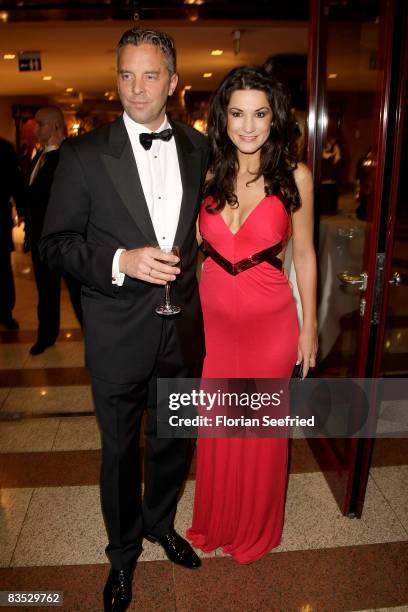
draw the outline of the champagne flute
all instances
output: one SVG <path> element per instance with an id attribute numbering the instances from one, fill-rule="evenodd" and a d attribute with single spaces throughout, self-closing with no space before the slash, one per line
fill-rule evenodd
<path id="1" fill-rule="evenodd" d="M 158 314 L 168 316 L 177 314 L 181 312 L 181 308 L 172 304 L 170 298 L 170 289 L 171 281 L 167 281 L 165 287 L 164 303 L 158 306 L 154 311 Z M 159 247 L 163 252 L 168 253 L 172 253 L 180 258 L 180 247 L 173 245 L 164 245 Z M 168 265 L 180 265 L 167 262 L 162 261 Z"/>

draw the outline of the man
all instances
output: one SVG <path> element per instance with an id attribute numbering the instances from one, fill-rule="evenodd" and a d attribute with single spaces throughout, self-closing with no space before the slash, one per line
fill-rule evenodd
<path id="1" fill-rule="evenodd" d="M 13 318 L 12 313 L 15 303 L 15 288 L 11 260 L 11 253 L 14 248 L 12 237 L 12 231 L 13 225 L 11 207 L 11 196 L 13 198 L 18 210 L 19 218 L 22 213 L 23 199 L 23 179 L 19 169 L 16 155 L 12 144 L 0 137 L 0 160 L 1 172 L 0 195 L 0 324 L 10 330 L 16 330 L 19 326 L 17 321 Z"/>
<path id="2" fill-rule="evenodd" d="M 187 468 L 189 441 L 156 438 L 155 386 L 157 377 L 187 377 L 200 375 L 204 349 L 202 317 L 197 288 L 195 223 L 200 203 L 200 188 L 205 176 L 208 154 L 206 141 L 202 135 L 184 124 L 167 121 L 166 112 L 167 97 L 173 94 L 177 84 L 174 43 L 167 34 L 135 28 L 124 33 L 118 45 L 118 90 L 125 113 L 113 123 L 65 144 L 62 148 L 44 228 L 42 250 L 51 266 L 60 267 L 81 281 L 87 364 L 91 372 L 95 406 L 102 434 L 101 499 L 109 540 L 106 552 L 113 566 L 104 591 L 105 610 L 126 610 L 130 602 L 132 576 L 135 563 L 142 550 L 142 535 L 162 545 L 169 559 L 189 568 L 197 568 L 201 562 L 188 543 L 175 532 L 173 525 L 177 499 Z M 163 300 L 164 283 L 177 279 L 172 285 L 172 300 L 181 307 L 181 314 L 171 319 L 157 315 L 154 308 Z M 139 429 L 142 413 L 147 405 L 144 459 L 144 497 L 141 501 L 138 456 Z M 151 245 L 162 245 L 174 243 L 181 248 L 182 274 L 176 256 Z"/>
<path id="3" fill-rule="evenodd" d="M 26 243 L 31 249 L 34 274 L 38 293 L 38 304 L 37 309 L 38 323 L 37 340 L 30 350 L 31 355 L 39 355 L 47 348 L 53 345 L 58 337 L 60 326 L 60 307 L 61 275 L 59 271 L 52 270 L 40 259 L 38 245 L 42 231 L 54 174 L 59 158 L 59 148 L 65 137 L 65 123 L 62 111 L 57 107 L 51 106 L 42 108 L 35 114 L 35 129 L 36 137 L 42 148 L 34 160 L 27 193 L 26 230 Z M 65 280 L 70 294 L 71 301 L 78 319 L 81 324 L 80 287 L 78 283 L 67 276 Z"/>

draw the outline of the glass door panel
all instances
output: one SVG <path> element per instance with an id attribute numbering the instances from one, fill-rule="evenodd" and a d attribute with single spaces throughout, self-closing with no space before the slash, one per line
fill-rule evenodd
<path id="1" fill-rule="evenodd" d="M 310 105 L 309 112 L 309 161 L 314 170 L 316 202 L 317 249 L 319 266 L 318 311 L 320 353 L 316 374 L 321 377 L 365 377 L 372 372 L 378 317 L 374 309 L 376 292 L 383 253 L 379 253 L 379 239 L 387 223 L 388 204 L 386 162 L 393 154 L 395 138 L 393 118 L 398 111 L 396 99 L 391 94 L 391 82 L 398 81 L 398 50 L 393 38 L 397 23 L 395 13 L 398 4 L 391 0 L 367 3 L 361 0 L 345 3 L 334 3 L 329 0 L 311 0 L 311 66 L 309 72 Z M 321 438 L 308 441 L 343 514 L 361 516 L 373 443 L 371 439 L 337 439 Z M 356 408 L 351 405 L 346 408 L 352 411 Z"/>
<path id="2" fill-rule="evenodd" d="M 356 371 L 355 360 L 358 355 L 357 345 L 360 320 L 364 315 L 365 294 L 364 256 L 373 216 L 373 202 L 379 120 L 376 104 L 377 88 L 379 83 L 380 21 L 372 22 L 369 14 L 365 18 L 351 22 L 328 17 L 328 32 L 326 88 L 326 132 L 323 143 L 320 178 L 317 197 L 320 218 L 319 235 L 319 255 L 320 273 L 319 294 L 320 372 L 326 376 L 354 376 Z"/>
<path id="3" fill-rule="evenodd" d="M 408 377 L 408 184 L 407 175 L 404 171 L 408 166 L 408 134 L 407 107 L 405 107 L 405 116 L 403 141 L 400 170 L 400 176 L 392 253 L 391 276 L 385 280 L 389 282 L 388 301 L 385 317 L 385 336 L 382 351 L 382 355 L 379 376 Z"/>

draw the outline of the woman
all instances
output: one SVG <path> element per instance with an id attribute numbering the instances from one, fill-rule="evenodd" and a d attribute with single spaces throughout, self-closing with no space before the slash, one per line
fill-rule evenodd
<path id="1" fill-rule="evenodd" d="M 209 140 L 212 151 L 212 161 L 199 221 L 199 228 L 208 256 L 204 263 L 200 288 L 206 335 L 206 355 L 203 378 L 289 378 L 296 362 L 303 362 L 304 375 L 314 366 L 317 347 L 316 322 L 316 264 L 313 244 L 312 178 L 307 167 L 296 162 L 296 142 L 293 121 L 284 87 L 257 67 L 241 67 L 229 73 L 215 94 L 209 116 Z M 287 474 L 287 439 L 258 438 L 198 440 L 197 474 L 193 522 L 187 534 L 193 545 L 208 552 L 220 546 L 240 563 L 252 563 L 279 544 L 283 527 L 284 503 Z M 291 235 L 293 239 L 293 256 L 303 311 L 303 325 L 299 334 L 295 303 L 286 277 L 282 272 L 283 247 Z M 231 264 L 247 260 L 238 270 L 232 270 Z M 261 255 L 248 261 L 256 253 Z"/>

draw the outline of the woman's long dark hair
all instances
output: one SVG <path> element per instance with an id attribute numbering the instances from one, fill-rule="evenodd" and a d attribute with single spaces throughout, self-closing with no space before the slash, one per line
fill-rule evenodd
<path id="1" fill-rule="evenodd" d="M 232 93 L 237 90 L 256 90 L 265 92 L 267 99 L 272 110 L 273 120 L 269 137 L 262 147 L 258 172 L 250 182 L 256 181 L 260 176 L 264 177 L 266 195 L 276 195 L 281 199 L 287 209 L 293 211 L 300 207 L 300 196 L 292 173 L 297 166 L 296 123 L 289 105 L 289 97 L 283 84 L 265 72 L 261 67 L 250 66 L 236 68 L 226 76 L 214 95 L 210 107 L 208 123 L 208 137 L 211 151 L 210 176 L 205 185 L 205 196 L 211 195 L 216 202 L 216 206 L 208 209 L 217 212 L 222 210 L 227 203 L 232 206 L 238 206 L 238 200 L 235 191 L 235 184 L 237 173 L 237 158 L 236 147 L 230 139 L 227 133 L 228 106 Z"/>

